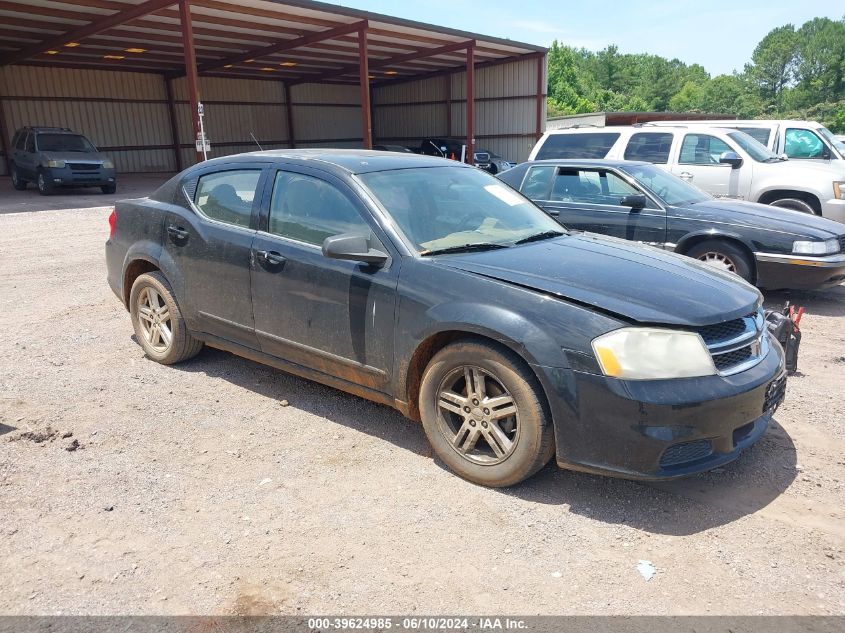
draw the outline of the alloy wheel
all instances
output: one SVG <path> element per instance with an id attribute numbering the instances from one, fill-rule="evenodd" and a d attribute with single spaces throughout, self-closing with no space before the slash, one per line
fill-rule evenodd
<path id="1" fill-rule="evenodd" d="M 735 262 L 729 257 L 722 253 L 716 252 L 706 252 L 699 256 L 698 259 L 708 265 L 718 269 L 734 273 L 737 272 Z"/>
<path id="2" fill-rule="evenodd" d="M 159 293 L 153 287 L 147 286 L 141 292 L 138 297 L 138 317 L 141 331 L 148 345 L 158 353 L 165 353 L 172 343 L 172 329 L 171 318 L 168 306 Z"/>
<path id="3" fill-rule="evenodd" d="M 438 426 L 453 450 L 463 457 L 478 464 L 491 465 L 501 463 L 513 453 L 519 437 L 519 415 L 515 400 L 498 378 L 491 373 L 478 367 L 462 366 L 453 370 L 443 379 L 438 390 Z"/>

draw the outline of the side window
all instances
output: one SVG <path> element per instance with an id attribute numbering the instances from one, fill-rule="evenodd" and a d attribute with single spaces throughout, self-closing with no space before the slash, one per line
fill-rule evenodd
<path id="1" fill-rule="evenodd" d="M 825 146 L 821 139 L 812 131 L 803 129 L 788 128 L 785 133 L 785 152 L 789 158 L 822 158 L 825 152 Z"/>
<path id="2" fill-rule="evenodd" d="M 555 201 L 610 205 L 618 205 L 621 196 L 642 193 L 614 174 L 605 171 L 583 170 L 568 168 L 560 168 L 555 178 L 551 199 Z"/>
<path id="3" fill-rule="evenodd" d="M 749 135 L 762 144 L 768 147 L 769 138 L 771 133 L 770 129 L 757 127 L 738 127 L 737 129 Z"/>
<path id="4" fill-rule="evenodd" d="M 719 158 L 723 152 L 733 151 L 726 143 L 715 137 L 703 134 L 687 134 L 684 139 L 682 144 L 679 162 L 681 164 L 712 165 L 719 165 Z"/>
<path id="5" fill-rule="evenodd" d="M 25 151 L 33 153 L 36 151 L 35 146 L 35 134 L 31 133 L 27 135 L 25 146 Z"/>
<path id="6" fill-rule="evenodd" d="M 549 193 L 552 177 L 555 170 L 555 166 L 540 166 L 530 168 L 522 184 L 521 191 L 525 196 L 533 200 L 545 200 L 549 199 Z"/>
<path id="7" fill-rule="evenodd" d="M 195 196 L 195 204 L 207 217 L 225 223 L 248 228 L 250 223 L 253 202 L 261 173 L 260 169 L 249 169 L 218 172 L 206 174 L 200 177 L 197 186 Z"/>
<path id="8" fill-rule="evenodd" d="M 658 164 L 667 164 L 674 135 L 673 133 L 635 133 L 630 138 L 623 157 L 627 160 L 636 160 L 645 161 Z"/>
<path id="9" fill-rule="evenodd" d="M 596 159 L 605 158 L 608 152 L 621 135 L 619 133 L 605 132 L 573 133 L 550 134 L 536 155 L 536 160 L 551 159 L 569 159 L 573 158 Z"/>
<path id="10" fill-rule="evenodd" d="M 279 171 L 276 176 L 269 212 L 269 233 L 318 246 L 328 237 L 345 233 L 356 233 L 371 238 L 372 232 L 369 226 L 349 199 L 331 184 L 316 178 L 301 174 Z"/>
<path id="11" fill-rule="evenodd" d="M 13 140 L 12 147 L 18 150 L 23 150 L 25 146 L 26 132 L 18 132 Z"/>

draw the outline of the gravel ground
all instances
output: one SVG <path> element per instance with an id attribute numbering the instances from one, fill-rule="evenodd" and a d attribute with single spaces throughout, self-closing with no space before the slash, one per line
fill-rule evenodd
<path id="1" fill-rule="evenodd" d="M 800 374 L 789 380 L 787 400 L 762 442 L 725 469 L 678 482 L 648 485 L 562 471 L 550 466 L 528 482 L 505 491 L 482 489 L 452 475 L 431 455 L 421 427 L 384 407 L 212 349 L 178 368 L 147 361 L 133 339 L 129 317 L 106 285 L 103 255 L 107 208 L 0 215 L 0 464 L 0 614 L 376 613 L 653 614 L 844 614 L 845 605 L 845 287 L 790 297 L 807 307 Z M 647 582 L 635 568 L 640 560 L 652 561 L 657 574 Z M 779 293 L 768 299 L 775 305 L 789 296 Z"/>

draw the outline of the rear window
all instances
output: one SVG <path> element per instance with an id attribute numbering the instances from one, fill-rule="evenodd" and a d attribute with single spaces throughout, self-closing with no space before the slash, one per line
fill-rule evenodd
<path id="1" fill-rule="evenodd" d="M 770 130 L 766 128 L 754 127 L 738 127 L 737 130 L 744 132 L 762 144 L 768 146 L 770 134 Z"/>
<path id="2" fill-rule="evenodd" d="M 671 133 L 637 133 L 633 135 L 629 141 L 624 154 L 625 160 L 635 160 L 649 162 L 659 164 L 664 164 L 668 163 L 670 151 L 674 135 Z"/>
<path id="3" fill-rule="evenodd" d="M 610 132 L 594 132 L 596 133 L 550 134 L 536 155 L 536 160 L 553 159 L 598 159 L 605 158 L 608 152 L 620 136 L 620 133 Z"/>

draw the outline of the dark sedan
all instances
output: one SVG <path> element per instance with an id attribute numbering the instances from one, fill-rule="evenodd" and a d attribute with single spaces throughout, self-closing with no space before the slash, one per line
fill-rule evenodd
<path id="1" fill-rule="evenodd" d="M 487 173 L 452 161 L 422 156 L 347 150 L 289 150 L 224 157 L 193 166 L 169 181 L 149 198 L 119 202 L 111 217 L 106 252 L 109 285 L 129 310 L 137 339 L 150 359 L 166 364 L 188 360 L 208 344 L 391 406 L 421 423 L 437 455 L 458 475 L 487 486 L 508 486 L 531 476 L 554 456 L 561 467 L 633 478 L 671 478 L 705 470 L 733 460 L 763 434 L 784 393 L 783 352 L 764 327 L 760 292 L 735 276 L 713 270 L 692 260 L 597 235 L 570 234 L 533 204 Z"/>
<path id="2" fill-rule="evenodd" d="M 762 289 L 811 289 L 833 286 L 845 281 L 845 225 L 824 218 L 761 204 L 724 199 L 716 199 L 666 171 L 648 163 L 605 160 L 549 160 L 525 163 L 501 175 L 501 179 L 527 196 L 570 229 L 583 230 L 646 243 L 696 258 L 712 266 L 735 273 Z"/>

